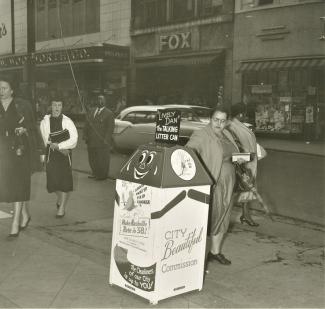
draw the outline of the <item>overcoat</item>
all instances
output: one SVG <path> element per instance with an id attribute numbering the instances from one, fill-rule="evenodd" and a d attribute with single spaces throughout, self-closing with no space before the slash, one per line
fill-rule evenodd
<path id="1" fill-rule="evenodd" d="M 239 142 L 243 152 L 248 152 L 253 153 L 253 160 L 245 164 L 246 167 L 251 170 L 252 174 L 252 175 L 255 179 L 257 171 L 257 146 L 255 134 L 247 127 L 241 122 L 237 119 L 235 118 L 230 121 L 228 126 L 227 129 L 235 136 L 236 136 Z"/>
<path id="2" fill-rule="evenodd" d="M 230 219 L 230 215 L 232 207 L 233 193 L 235 182 L 235 169 L 229 159 L 224 158 L 224 153 L 222 143 L 219 138 L 214 132 L 210 124 L 202 129 L 195 131 L 187 144 L 187 146 L 194 149 L 198 154 L 214 182 L 212 189 L 212 193 L 210 217 L 210 233 L 215 236 L 219 233 L 226 233 L 228 229 Z M 236 151 L 240 151 L 239 150 L 231 134 L 227 130 L 223 130 L 224 134 L 234 147 L 232 148 Z M 226 157 L 230 154 L 226 153 Z"/>

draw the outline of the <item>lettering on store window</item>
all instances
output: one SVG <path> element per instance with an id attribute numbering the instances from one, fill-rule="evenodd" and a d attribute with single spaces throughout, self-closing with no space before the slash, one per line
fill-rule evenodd
<path id="1" fill-rule="evenodd" d="M 191 47 L 191 32 L 184 32 L 180 33 L 177 33 L 169 35 L 161 35 L 159 41 L 159 48 L 160 52 L 173 51 L 179 50 L 190 49 Z"/>

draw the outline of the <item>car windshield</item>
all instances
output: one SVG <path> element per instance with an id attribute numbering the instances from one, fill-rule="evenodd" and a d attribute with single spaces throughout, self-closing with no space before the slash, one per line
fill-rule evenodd
<path id="1" fill-rule="evenodd" d="M 199 117 L 196 112 L 192 109 L 184 109 L 178 108 L 176 109 L 181 111 L 181 120 L 192 121 L 200 122 L 201 121 Z"/>
<path id="2" fill-rule="evenodd" d="M 207 108 L 195 107 L 191 108 L 194 110 L 198 117 L 203 118 L 209 118 L 210 116 L 211 109 Z"/>
<path id="3" fill-rule="evenodd" d="M 147 123 L 155 123 L 156 119 L 157 111 L 146 111 L 140 110 L 138 111 L 134 111 L 130 112 L 123 117 L 118 116 L 117 119 L 121 119 L 125 121 L 128 121 L 134 124 Z M 182 108 L 175 108 L 175 109 L 180 111 L 181 113 L 181 120 L 190 121 L 194 121 L 199 122 L 201 121 L 197 114 L 192 109 Z"/>

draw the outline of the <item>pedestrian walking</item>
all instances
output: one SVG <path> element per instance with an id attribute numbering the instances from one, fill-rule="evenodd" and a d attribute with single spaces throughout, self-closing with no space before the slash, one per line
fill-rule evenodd
<path id="1" fill-rule="evenodd" d="M 89 164 L 93 174 L 87 177 L 97 180 L 104 180 L 108 177 L 110 158 L 110 150 L 112 143 L 112 136 L 114 128 L 114 116 L 112 111 L 106 107 L 106 100 L 104 94 L 97 95 L 96 108 L 91 110 L 87 117 L 84 129 L 84 139 L 87 145 Z"/>
<path id="2" fill-rule="evenodd" d="M 4 78 L 0 78 L 0 179 L 0 202 L 13 203 L 14 207 L 13 217 L 9 237 L 17 237 L 20 231 L 27 228 L 31 218 L 27 203 L 30 199 L 32 166 L 33 155 L 36 145 L 36 128 L 32 108 L 28 101 L 14 97 L 12 82 Z"/>
<path id="3" fill-rule="evenodd" d="M 76 127 L 71 119 L 62 113 L 63 104 L 62 100 L 53 100 L 51 103 L 51 114 L 45 115 L 40 124 L 40 128 L 44 144 L 46 148 L 46 163 L 47 191 L 50 193 L 55 193 L 57 198 L 56 201 L 57 212 L 56 217 L 60 218 L 64 217 L 66 210 L 66 205 L 71 191 L 73 191 L 72 162 L 72 150 L 76 147 L 78 139 L 78 133 Z"/>
<path id="4" fill-rule="evenodd" d="M 202 160 L 214 181 L 212 189 L 212 208 L 210 221 L 211 247 L 208 256 L 208 260 L 215 260 L 224 265 L 228 265 L 232 262 L 222 254 L 222 249 L 223 241 L 229 227 L 230 217 L 233 201 L 233 191 L 235 184 L 235 168 L 231 161 L 232 154 L 239 151 L 239 150 L 231 134 L 225 129 L 228 117 L 228 112 L 226 108 L 222 106 L 218 106 L 212 112 L 210 119 L 210 123 L 202 129 L 196 131 L 195 130 L 186 146 L 194 149 L 198 154 Z"/>

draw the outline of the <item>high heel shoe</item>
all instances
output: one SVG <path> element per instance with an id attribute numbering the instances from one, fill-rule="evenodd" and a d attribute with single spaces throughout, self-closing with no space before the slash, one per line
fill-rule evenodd
<path id="1" fill-rule="evenodd" d="M 225 265 L 230 265 L 231 263 L 230 259 L 229 261 L 222 253 L 215 254 L 211 254 L 213 253 L 209 252 L 207 257 L 209 261 L 215 260 L 219 262 L 220 264 Z"/>
<path id="2" fill-rule="evenodd" d="M 253 221 L 253 220 L 246 217 L 242 215 L 240 218 L 240 220 L 241 224 L 245 223 L 249 225 L 250 226 L 255 227 L 259 226 L 259 224 Z"/>
<path id="3" fill-rule="evenodd" d="M 65 216 L 65 212 L 62 214 L 56 214 L 56 218 L 63 218 Z"/>
<path id="4" fill-rule="evenodd" d="M 20 226 L 20 230 L 25 230 L 28 226 L 31 220 L 31 216 L 29 216 L 28 220 L 27 220 L 25 225 L 24 226 Z"/>
<path id="5" fill-rule="evenodd" d="M 16 233 L 12 233 L 8 234 L 8 237 L 12 238 L 20 236 L 19 235 L 20 229 L 18 226 L 18 229 Z"/>

